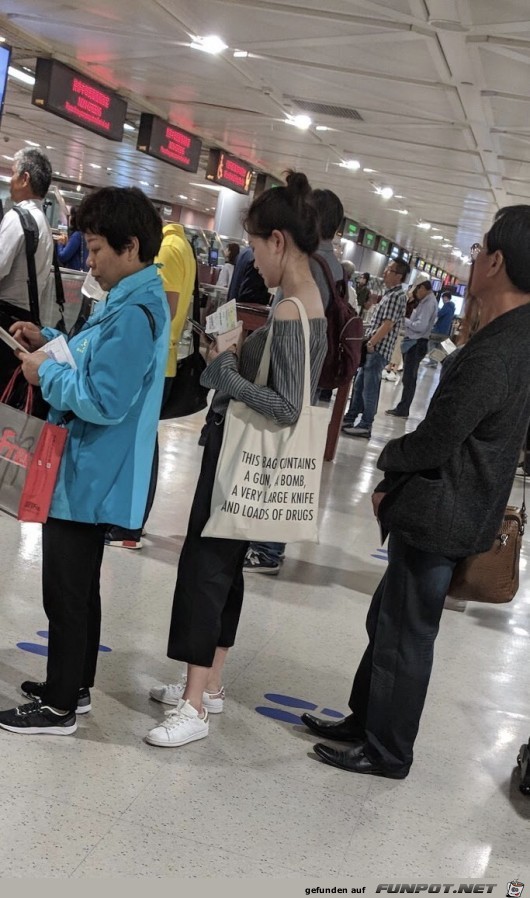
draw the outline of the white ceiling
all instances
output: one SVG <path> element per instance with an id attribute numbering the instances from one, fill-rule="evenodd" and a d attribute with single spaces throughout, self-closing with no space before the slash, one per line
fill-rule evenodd
<path id="1" fill-rule="evenodd" d="M 464 251 L 485 232 L 497 208 L 507 204 L 530 202 L 530 0 L 325 0 L 238 0 L 113 0 L 112 4 L 74 0 L 3 0 L 0 32 L 13 47 L 13 63 L 33 69 L 37 55 L 51 55 L 115 89 L 128 100 L 128 121 L 137 124 L 141 110 L 156 113 L 203 137 L 205 148 L 198 175 L 189 175 L 137 152 L 135 133 L 127 133 L 123 143 L 110 142 L 31 105 L 31 91 L 10 79 L 1 131 L 0 164 L 28 139 L 53 148 L 48 151 L 55 171 L 87 184 L 140 184 L 154 198 L 177 203 L 181 193 L 199 210 L 212 209 L 216 194 L 189 182 L 202 184 L 208 146 L 221 146 L 251 162 L 257 169 L 279 175 L 289 166 L 305 171 L 314 187 L 330 187 L 341 196 L 348 216 L 455 273 L 465 273 L 435 234 Z M 305 133 L 285 123 L 286 114 L 304 112 L 304 101 L 358 111 L 359 120 L 346 113 L 312 114 L 313 126 Z M 229 47 L 220 57 L 211 56 L 188 47 L 194 35 L 219 34 Z M 362 169 L 352 173 L 339 165 L 344 159 L 359 159 Z M 385 202 L 375 190 L 388 184 L 397 196 Z M 249 51 L 250 58 L 233 58 L 235 49 Z M 432 224 L 430 232 L 416 227 L 421 219 Z M 315 125 L 328 126 L 328 131 L 315 131 Z"/>

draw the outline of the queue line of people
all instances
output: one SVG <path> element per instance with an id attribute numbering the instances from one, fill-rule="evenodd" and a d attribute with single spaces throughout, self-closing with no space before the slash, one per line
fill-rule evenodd
<path id="1" fill-rule="evenodd" d="M 367 620 L 369 642 L 353 681 L 349 716 L 332 723 L 305 713 L 303 720 L 310 731 L 345 748 L 319 743 L 314 749 L 322 761 L 352 772 L 402 779 L 408 775 L 432 667 L 434 646 L 449 581 L 458 559 L 489 549 L 502 518 L 530 417 L 530 360 L 526 349 L 530 327 L 530 281 L 526 261 L 530 244 L 530 205 L 501 209 L 475 256 L 470 288 L 480 309 L 480 327 L 445 370 L 423 421 L 416 430 L 386 444 L 377 464 L 384 474 L 372 497 L 374 512 L 389 535 L 389 566 L 373 597 Z M 39 386 L 50 407 L 50 420 L 67 427 L 69 435 L 48 520 L 43 526 L 43 597 L 50 633 L 46 681 L 21 684 L 31 702 L 0 713 L 0 728 L 21 734 L 72 734 L 77 728 L 76 714 L 90 710 L 101 618 L 99 579 L 108 522 L 131 528 L 142 525 L 163 388 L 170 318 L 166 297 L 154 261 L 162 241 L 162 221 L 149 200 L 137 188 L 105 188 L 84 199 L 77 220 L 87 242 L 90 271 L 108 295 L 69 345 L 78 366 L 75 370 L 49 359 L 41 348 L 55 333 L 21 318 L 10 330 L 29 351 L 18 355 L 27 382 Z M 176 748 L 209 735 L 209 714 L 224 710 L 223 667 L 235 637 L 243 600 L 246 542 L 201 537 L 207 519 L 228 400 L 237 398 L 283 427 L 295 422 L 301 410 L 304 355 L 299 316 L 289 296 L 299 297 L 310 320 L 311 382 L 314 401 L 327 345 L 323 300 L 310 270 L 310 257 L 319 243 L 318 221 L 306 176 L 290 173 L 286 186 L 264 192 L 251 205 L 245 221 L 255 262 L 269 288 L 280 287 L 285 299 L 276 306 L 271 371 L 266 387 L 253 384 L 269 325 L 249 336 L 237 358 L 237 347 L 213 355 L 201 381 L 215 391 L 202 465 L 180 561 L 173 601 L 168 656 L 187 665 L 186 678 L 154 696 L 171 706 L 164 720 L 146 734 L 148 743 Z M 369 415 L 373 407 L 366 396 L 367 366 L 381 374 L 397 322 L 404 318 L 406 262 L 387 268 L 381 318 L 374 320 L 352 407 Z M 26 178 L 17 168 L 13 179 Z"/>

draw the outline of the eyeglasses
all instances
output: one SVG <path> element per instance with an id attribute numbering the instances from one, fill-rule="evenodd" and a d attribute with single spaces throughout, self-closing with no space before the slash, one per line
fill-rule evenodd
<path id="1" fill-rule="evenodd" d="M 385 270 L 389 273 L 400 274 L 402 273 L 398 270 L 394 268 L 389 267 Z"/>
<path id="2" fill-rule="evenodd" d="M 475 261 L 478 256 L 482 250 L 482 245 L 479 243 L 473 243 L 470 249 L 470 257 L 472 261 Z"/>

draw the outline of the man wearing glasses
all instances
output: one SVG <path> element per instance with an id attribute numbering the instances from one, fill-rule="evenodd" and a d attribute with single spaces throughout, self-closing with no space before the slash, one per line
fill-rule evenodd
<path id="1" fill-rule="evenodd" d="M 402 285 L 411 271 L 408 263 L 403 260 L 395 260 L 388 265 L 383 275 L 386 290 L 381 301 L 376 307 L 367 332 L 366 357 L 364 364 L 357 372 L 349 408 L 343 420 L 342 432 L 346 435 L 370 439 L 372 424 L 377 411 L 382 373 L 385 367 L 389 364 L 398 335 L 400 326 L 405 317 L 406 309 L 406 295 Z M 356 418 L 361 415 L 359 423 L 355 425 Z"/>
<path id="2" fill-rule="evenodd" d="M 526 438 L 530 412 L 530 266 L 530 204 L 501 208 L 485 238 L 484 248 L 473 246 L 474 264 L 469 283 L 471 338 L 448 360 L 425 417 L 416 430 L 388 442 L 376 463 L 385 476 L 372 495 L 373 510 L 389 537 L 387 570 L 373 597 L 366 621 L 369 643 L 356 671 L 349 702 L 351 713 L 341 721 L 330 723 L 305 713 L 301 719 L 316 735 L 346 744 L 336 748 L 319 742 L 315 747 L 316 754 L 327 763 L 351 772 L 403 779 L 408 775 L 433 664 L 434 644 L 456 561 L 489 550 L 495 542 L 510 494 L 520 451 Z"/>

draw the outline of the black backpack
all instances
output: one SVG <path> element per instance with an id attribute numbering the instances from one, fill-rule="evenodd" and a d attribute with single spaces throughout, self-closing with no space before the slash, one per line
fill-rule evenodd
<path id="1" fill-rule="evenodd" d="M 322 389 L 334 389 L 350 382 L 355 375 L 360 363 L 364 332 L 362 320 L 348 302 L 348 280 L 345 271 L 342 279 L 336 282 L 327 261 L 316 252 L 312 258 L 320 265 L 328 283 L 330 294 L 330 300 L 326 309 L 328 350 L 324 361 L 318 386 Z"/>

